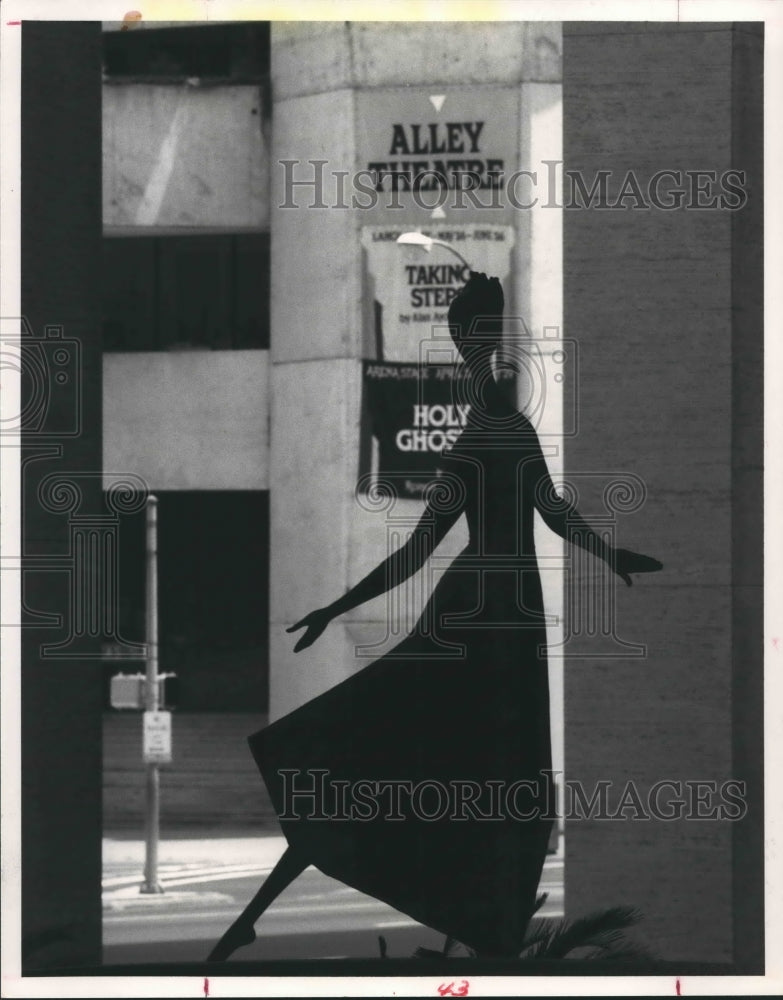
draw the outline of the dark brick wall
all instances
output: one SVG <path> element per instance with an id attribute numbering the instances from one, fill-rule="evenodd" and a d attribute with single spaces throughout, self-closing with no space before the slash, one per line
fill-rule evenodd
<path id="1" fill-rule="evenodd" d="M 763 663 L 764 473 L 763 468 L 764 374 L 763 117 L 764 68 L 763 53 L 763 26 L 756 24 L 734 25 L 732 61 L 732 153 L 735 163 L 748 173 L 749 200 L 746 210 L 732 216 L 732 351 L 732 535 L 733 765 L 735 774 L 747 783 L 749 806 L 747 818 L 733 829 L 733 876 L 734 960 L 742 972 L 752 974 L 764 970 L 764 852 Z"/>
<path id="2" fill-rule="evenodd" d="M 757 504 L 739 506 L 733 447 L 741 428 L 754 455 L 760 442 L 758 409 L 738 411 L 738 385 L 745 400 L 760 395 L 758 352 L 762 333 L 757 309 L 743 327 L 748 344 L 737 340 L 736 310 L 753 303 L 760 289 L 741 279 L 741 258 L 750 240 L 753 255 L 760 244 L 758 183 L 745 213 L 716 210 L 637 211 L 575 210 L 564 212 L 565 334 L 580 341 L 580 434 L 565 447 L 568 472 L 634 472 L 646 482 L 647 500 L 637 513 L 618 517 L 618 544 L 660 558 L 665 570 L 628 588 L 616 585 L 616 623 L 621 638 L 647 645 L 646 659 L 586 659 L 567 662 L 565 682 L 566 777 L 593 788 L 598 780 L 611 779 L 617 792 L 632 778 L 644 794 L 659 779 L 721 781 L 746 774 L 736 758 L 736 732 L 759 733 L 760 658 L 751 654 L 739 681 L 732 655 L 736 612 L 747 625 L 758 606 L 759 590 L 738 606 L 733 556 L 760 522 Z M 643 186 L 656 170 L 761 170 L 758 87 L 743 84 L 759 78 L 759 37 L 745 45 L 745 61 L 737 61 L 738 32 L 730 25 L 618 24 L 564 25 L 564 167 L 592 177 L 600 169 L 611 169 L 610 193 L 631 169 Z M 637 905 L 645 915 L 640 936 L 662 959 L 738 962 L 734 938 L 735 895 L 732 872 L 736 826 L 717 821 L 590 821 L 569 822 L 566 834 L 566 900 L 571 915 L 613 904 Z M 750 866 L 743 887 L 755 902 L 742 919 L 752 919 L 755 958 L 759 956 L 758 866 Z M 760 735 L 744 743 L 744 764 L 759 771 Z M 738 148 L 735 128 L 751 107 L 750 145 Z M 601 507 L 597 486 L 582 495 L 586 513 Z M 758 466 L 741 489 L 758 486 Z M 738 375 L 749 354 L 756 366 Z M 758 845 L 758 826 L 747 842 Z M 590 653 L 590 642 L 574 647 Z"/>
<path id="3" fill-rule="evenodd" d="M 196 828 L 201 834 L 211 829 L 227 832 L 235 830 L 257 833 L 280 833 L 274 811 L 246 741 L 249 735 L 266 725 L 266 715 L 245 713 L 172 713 L 172 763 L 160 768 L 161 805 L 161 836 Z M 136 832 L 140 838 L 144 832 L 145 768 L 142 759 L 142 717 L 137 712 L 108 712 L 103 717 L 103 744 L 104 748 L 103 791 L 104 828 L 107 834 Z"/>

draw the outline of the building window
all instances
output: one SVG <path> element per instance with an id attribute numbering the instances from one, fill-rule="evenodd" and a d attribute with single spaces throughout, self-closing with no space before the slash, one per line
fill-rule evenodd
<path id="1" fill-rule="evenodd" d="M 268 21 L 208 25 L 185 24 L 156 29 L 149 24 L 129 32 L 111 31 L 103 34 L 103 60 L 105 77 L 113 79 L 180 79 L 197 77 L 203 79 L 257 79 L 265 77 L 269 71 L 270 27 Z"/>
<path id="2" fill-rule="evenodd" d="M 265 349 L 269 347 L 269 233 L 246 233 L 175 236 L 141 236 L 105 237 L 103 243 L 103 346 L 106 351 Z"/>

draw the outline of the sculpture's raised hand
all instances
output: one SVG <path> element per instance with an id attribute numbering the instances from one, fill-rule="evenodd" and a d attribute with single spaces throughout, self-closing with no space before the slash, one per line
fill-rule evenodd
<path id="1" fill-rule="evenodd" d="M 613 550 L 612 559 L 610 564 L 615 573 L 622 578 L 628 586 L 632 585 L 631 573 L 647 573 L 660 571 L 663 567 L 662 563 L 654 558 L 620 548 Z"/>
<path id="2" fill-rule="evenodd" d="M 332 619 L 332 614 L 326 609 L 318 609 L 310 613 L 286 630 L 289 634 L 302 628 L 306 628 L 305 632 L 298 640 L 294 648 L 294 652 L 298 652 L 312 645 L 319 637 Z"/>
<path id="3" fill-rule="evenodd" d="M 485 333 L 496 332 L 502 329 L 502 318 L 504 306 L 504 294 L 498 278 L 488 277 L 485 273 L 471 272 L 469 280 L 457 294 L 449 306 L 448 321 L 456 340 L 461 341 L 467 340 L 476 328 Z"/>

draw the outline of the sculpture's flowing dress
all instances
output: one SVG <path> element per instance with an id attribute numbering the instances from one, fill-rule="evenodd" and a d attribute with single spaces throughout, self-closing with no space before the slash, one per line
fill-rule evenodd
<path id="1" fill-rule="evenodd" d="M 319 870 L 484 953 L 513 954 L 520 948 L 534 902 L 548 846 L 553 811 L 546 635 L 542 593 L 533 540 L 534 511 L 547 473 L 535 433 L 525 420 L 512 432 L 498 433 L 491 425 L 469 424 L 443 460 L 443 488 L 463 506 L 471 540 L 438 581 L 414 630 L 392 651 L 248 739 L 290 845 L 301 849 Z M 320 787 L 325 790 L 325 802 L 285 793 Z"/>

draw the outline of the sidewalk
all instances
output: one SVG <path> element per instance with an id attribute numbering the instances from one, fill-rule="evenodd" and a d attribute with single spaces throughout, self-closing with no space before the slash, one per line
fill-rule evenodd
<path id="1" fill-rule="evenodd" d="M 272 869 L 288 845 L 281 835 L 207 836 L 182 835 L 162 838 L 158 846 L 157 880 L 163 891 L 149 893 L 140 891 L 145 880 L 145 844 L 142 839 L 119 836 L 104 836 L 102 848 L 102 901 L 105 920 L 131 913 L 181 913 L 208 906 L 213 909 L 235 905 L 235 897 L 223 891 L 229 882 L 239 879 L 261 880 Z"/>
<path id="2" fill-rule="evenodd" d="M 158 849 L 159 865 L 174 866 L 201 864 L 217 867 L 232 867 L 240 864 L 256 867 L 260 870 L 270 870 L 282 854 L 287 843 L 283 835 L 205 836 L 181 834 L 161 837 Z M 121 835 L 106 835 L 103 840 L 103 862 L 104 876 L 108 875 L 108 868 L 131 865 L 143 866 L 145 857 L 145 844 L 143 840 L 125 837 Z"/>

